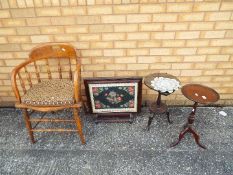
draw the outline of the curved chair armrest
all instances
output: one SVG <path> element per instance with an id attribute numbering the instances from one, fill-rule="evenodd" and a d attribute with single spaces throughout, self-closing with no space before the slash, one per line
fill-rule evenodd
<path id="1" fill-rule="evenodd" d="M 81 98 L 81 91 L 80 87 L 81 79 L 80 81 L 81 78 L 78 72 L 78 71 L 77 69 L 74 73 L 74 81 L 73 79 L 74 83 L 74 92 L 75 102 L 77 103 L 81 101 L 82 101 Z"/>
<path id="2" fill-rule="evenodd" d="M 16 81 L 16 76 L 20 69 L 30 63 L 32 61 L 26 60 L 28 61 L 25 61 L 19 65 L 14 68 L 11 73 L 11 82 L 12 88 L 16 97 L 17 101 L 20 102 L 21 102 L 21 99 L 18 87 Z"/>

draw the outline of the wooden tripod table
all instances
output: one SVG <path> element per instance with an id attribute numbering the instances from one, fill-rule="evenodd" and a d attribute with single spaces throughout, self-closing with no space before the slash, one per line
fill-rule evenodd
<path id="1" fill-rule="evenodd" d="M 198 103 L 204 104 L 208 104 L 213 103 L 219 100 L 219 95 L 216 91 L 209 87 L 198 84 L 188 84 L 184 86 L 183 86 L 181 90 L 183 95 L 190 100 L 194 102 L 193 108 L 191 113 L 189 115 L 187 123 L 184 125 L 184 129 L 180 132 L 178 141 L 174 142 L 171 146 L 172 147 L 176 146 L 182 139 L 186 133 L 190 132 L 193 135 L 197 145 L 204 149 L 206 149 L 206 147 L 200 143 L 200 138 L 196 131 L 192 128 L 195 118 L 196 109 L 198 105 Z"/>
<path id="2" fill-rule="evenodd" d="M 168 92 L 162 92 L 154 89 L 154 88 L 151 83 L 152 80 L 157 77 L 162 77 L 171 79 L 175 79 L 176 80 L 180 83 L 180 82 L 177 77 L 174 76 L 166 73 L 153 73 L 155 74 L 151 74 L 145 77 L 144 82 L 146 86 L 153 90 L 158 92 L 158 95 L 156 101 L 152 102 L 149 106 L 150 113 L 153 113 L 153 116 L 150 116 L 148 122 L 147 126 L 147 130 L 149 130 L 153 119 L 156 116 L 154 115 L 166 114 L 168 122 L 171 123 L 169 116 L 170 115 L 168 109 L 168 108 L 166 104 L 162 102 L 161 97 L 162 95 L 167 96 L 174 92 L 174 91 L 170 93 Z"/>

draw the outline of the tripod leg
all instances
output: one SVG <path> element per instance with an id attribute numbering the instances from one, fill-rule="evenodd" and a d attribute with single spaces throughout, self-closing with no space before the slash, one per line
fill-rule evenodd
<path id="1" fill-rule="evenodd" d="M 168 112 L 166 112 L 168 122 L 171 124 L 172 122 L 169 117 L 170 115 L 170 113 Z"/>
<path id="2" fill-rule="evenodd" d="M 206 149 L 206 147 L 200 143 L 200 136 L 191 128 L 190 127 L 190 132 L 193 134 L 195 141 L 197 145 L 204 149 Z"/>
<path id="3" fill-rule="evenodd" d="M 147 128 L 148 132 L 150 128 L 150 126 L 151 124 L 155 114 L 154 113 L 152 117 L 149 117 Z"/>
<path id="4" fill-rule="evenodd" d="M 174 147 L 175 146 L 182 140 L 184 136 L 189 130 L 189 128 L 185 128 L 179 135 L 179 137 L 178 141 L 175 142 L 170 145 L 170 147 Z"/>

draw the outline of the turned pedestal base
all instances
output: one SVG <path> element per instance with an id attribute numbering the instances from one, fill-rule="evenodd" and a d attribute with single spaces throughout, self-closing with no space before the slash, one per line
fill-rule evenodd
<path id="1" fill-rule="evenodd" d="M 195 118 L 195 114 L 198 103 L 196 101 L 193 106 L 193 109 L 188 118 L 188 122 L 184 125 L 184 129 L 180 132 L 179 136 L 178 141 L 175 142 L 171 144 L 171 147 L 173 147 L 177 145 L 184 137 L 186 133 L 191 133 L 193 136 L 197 145 L 204 149 L 206 149 L 206 147 L 200 143 L 200 137 L 197 133 L 193 128 L 192 126 L 194 122 Z"/>
<path id="2" fill-rule="evenodd" d="M 159 91 L 158 97 L 156 102 L 151 103 L 149 107 L 150 113 L 154 114 L 153 115 L 149 117 L 148 123 L 147 126 L 147 130 L 151 129 L 150 128 L 150 124 L 151 126 L 152 121 L 156 115 L 166 114 L 168 122 L 171 123 L 173 123 L 170 120 L 169 116 L 170 116 L 169 112 L 168 111 L 167 105 L 166 104 L 161 102 L 161 94 Z"/>

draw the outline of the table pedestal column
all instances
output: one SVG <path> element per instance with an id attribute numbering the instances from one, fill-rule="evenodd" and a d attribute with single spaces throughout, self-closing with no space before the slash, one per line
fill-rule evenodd
<path id="1" fill-rule="evenodd" d="M 204 149 L 206 149 L 206 147 L 200 143 L 200 137 L 197 133 L 193 128 L 192 126 L 194 122 L 195 118 L 195 114 L 198 103 L 196 101 L 193 106 L 192 112 L 189 114 L 188 121 L 184 126 L 184 129 L 180 132 L 178 141 L 174 142 L 171 146 L 172 147 L 176 146 L 184 137 L 185 134 L 189 132 L 190 133 L 194 136 L 195 141 L 197 145 Z"/>

